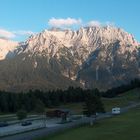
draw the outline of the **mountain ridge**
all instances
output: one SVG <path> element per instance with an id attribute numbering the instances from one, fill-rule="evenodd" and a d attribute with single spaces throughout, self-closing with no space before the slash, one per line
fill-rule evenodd
<path id="1" fill-rule="evenodd" d="M 83 27 L 76 31 L 68 29 L 64 30 L 59 29 L 45 30 L 37 35 L 33 35 L 23 43 L 19 43 L 15 49 L 6 54 L 6 61 L 5 59 L 0 62 L 0 68 L 4 70 L 0 74 L 0 82 L 1 84 L 0 89 L 5 89 L 4 85 L 8 85 L 8 90 L 12 90 L 16 91 L 20 83 L 20 87 L 19 90 L 29 90 L 29 88 L 34 89 L 38 88 L 43 90 L 59 88 L 66 88 L 69 86 L 80 86 L 86 88 L 98 88 L 104 90 L 122 83 L 126 83 L 133 78 L 140 77 L 140 59 L 139 61 L 140 52 L 139 48 L 140 44 L 136 41 L 132 35 L 119 28 L 110 26 L 103 27 Z M 6 69 L 10 66 L 13 71 L 9 71 L 5 72 L 4 69 Z M 60 78 L 63 85 L 59 82 Z M 10 74 L 11 78 L 7 75 Z M 14 83 L 11 86 L 10 83 Z M 3 73 L 5 76 L 4 78 Z M 29 86 L 34 85 L 36 86 Z"/>

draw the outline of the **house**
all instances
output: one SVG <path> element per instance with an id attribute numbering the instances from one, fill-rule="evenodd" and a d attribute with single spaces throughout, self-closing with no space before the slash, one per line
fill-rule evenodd
<path id="1" fill-rule="evenodd" d="M 53 118 L 54 117 L 59 117 L 57 118 L 64 116 L 68 116 L 69 115 L 71 111 L 68 109 L 54 109 L 46 112 L 46 116 L 49 117 Z"/>

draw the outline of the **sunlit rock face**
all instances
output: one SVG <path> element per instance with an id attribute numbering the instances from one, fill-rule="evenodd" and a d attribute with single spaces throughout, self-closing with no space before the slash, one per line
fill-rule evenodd
<path id="1" fill-rule="evenodd" d="M 48 90 L 46 89 L 66 88 L 69 86 L 80 86 L 86 88 L 94 88 L 96 87 L 103 90 L 125 83 L 129 82 L 131 79 L 140 77 L 140 59 L 139 61 L 140 52 L 139 48 L 140 44 L 136 41 L 132 35 L 119 28 L 108 26 L 103 27 L 83 27 L 76 31 L 72 30 L 64 30 L 60 29 L 46 30 L 36 35 L 31 36 L 29 39 L 22 43 L 14 45 L 13 46 L 12 50 L 8 50 L 8 55 L 6 55 L 2 58 L 8 58 L 0 62 L 0 69 L 1 67 L 4 73 L 0 72 L 1 89 L 14 90 L 26 90 L 40 88 L 38 89 Z M 11 70 L 4 71 L 9 68 L 7 67 L 11 67 Z"/>
<path id="2" fill-rule="evenodd" d="M 12 41 L 7 39 L 1 38 L 0 39 L 0 60 L 2 60 L 6 58 L 7 54 L 11 51 L 11 52 L 18 46 L 18 42 Z"/>

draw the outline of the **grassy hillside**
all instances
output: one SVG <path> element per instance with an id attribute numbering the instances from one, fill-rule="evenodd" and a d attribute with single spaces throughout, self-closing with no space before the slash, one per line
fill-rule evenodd
<path id="1" fill-rule="evenodd" d="M 92 127 L 88 126 L 84 126 L 77 128 L 67 130 L 58 134 L 51 135 L 45 138 L 37 139 L 40 140 L 139 140 L 140 138 L 140 132 L 139 134 L 140 126 L 140 107 L 135 109 L 129 111 L 129 112 L 116 117 L 103 120 L 102 120 L 96 124 Z"/>
<path id="2" fill-rule="evenodd" d="M 106 111 L 110 111 L 112 107 L 116 107 L 114 106 L 121 107 L 126 106 L 131 104 L 135 102 L 139 102 L 140 100 L 140 88 L 136 88 L 138 89 L 134 89 L 124 93 L 114 98 L 109 99 L 107 98 L 102 98 L 102 100 L 106 109 Z"/>

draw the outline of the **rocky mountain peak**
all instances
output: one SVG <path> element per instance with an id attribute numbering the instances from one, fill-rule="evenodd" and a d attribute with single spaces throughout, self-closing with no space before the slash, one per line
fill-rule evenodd
<path id="1" fill-rule="evenodd" d="M 103 90 L 122 83 L 125 83 L 137 77 L 140 77 L 140 50 L 138 46 L 140 45 L 134 38 L 133 36 L 122 29 L 110 26 L 95 26 L 91 27 L 82 27 L 78 30 L 62 29 L 54 28 L 49 30 L 45 30 L 35 35 L 30 36 L 25 42 L 19 43 L 5 40 L 1 39 L 0 42 L 1 46 L 0 47 L 3 60 L 8 53 L 14 59 L 7 59 L 3 61 L 4 65 L 0 65 L 1 72 L 0 73 L 0 82 L 3 84 L 0 86 L 6 85 L 8 89 L 15 88 L 20 86 L 23 89 L 37 88 L 44 89 L 65 88 L 69 86 L 82 86 L 86 88 L 94 88 L 96 87 Z M 12 71 L 8 71 L 8 67 L 11 67 Z"/>
<path id="2" fill-rule="evenodd" d="M 79 53 L 81 52 L 81 48 L 83 48 L 88 51 L 88 55 L 93 51 L 111 43 L 115 43 L 118 39 L 121 45 L 122 46 L 126 46 L 124 47 L 128 46 L 130 51 L 134 51 L 139 44 L 134 38 L 132 35 L 126 32 L 122 29 L 110 26 L 106 26 L 102 27 L 82 27 L 78 30 L 67 30 L 57 29 L 45 30 L 42 32 L 36 35 L 31 36 L 24 44 L 27 46 L 25 50 L 23 51 L 26 52 L 35 53 L 40 55 L 43 51 L 45 51 L 49 54 L 47 55 L 55 56 L 59 50 L 65 47 L 69 49 L 74 53 L 74 51 L 77 51 Z M 122 47 L 122 51 L 125 49 Z"/>
<path id="3" fill-rule="evenodd" d="M 106 26 L 102 27 L 82 27 L 78 30 L 77 31 L 73 30 L 62 30 L 62 29 L 45 30 L 37 35 L 33 36 L 36 37 L 40 37 L 40 40 L 42 36 L 43 37 L 47 39 L 47 37 L 52 36 L 53 36 L 59 39 L 59 40 L 64 39 L 62 40 L 67 39 L 72 40 L 77 38 L 77 39 L 83 36 L 87 36 L 88 38 L 93 37 L 96 37 L 104 39 L 104 38 L 110 40 L 120 39 L 126 41 L 128 41 L 128 43 L 137 43 L 135 39 L 134 41 L 134 37 L 130 34 L 119 28 L 114 27 L 110 26 Z M 93 39 L 95 38 L 91 38 Z"/>

